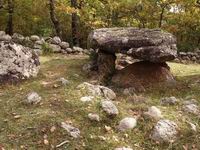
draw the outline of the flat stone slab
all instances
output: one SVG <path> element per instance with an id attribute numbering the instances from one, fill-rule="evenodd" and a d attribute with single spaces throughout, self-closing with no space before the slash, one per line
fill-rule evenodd
<path id="1" fill-rule="evenodd" d="M 175 59 L 177 54 L 176 39 L 172 34 L 165 32 L 162 31 L 158 29 L 149 29 L 127 28 L 103 28 L 101 29 L 97 29 L 90 33 L 89 37 L 88 38 L 88 48 L 98 49 L 103 52 L 113 54 L 118 53 L 122 53 L 127 54 L 133 57 L 138 59 L 145 60 L 153 62 L 162 62 L 169 61 Z"/>

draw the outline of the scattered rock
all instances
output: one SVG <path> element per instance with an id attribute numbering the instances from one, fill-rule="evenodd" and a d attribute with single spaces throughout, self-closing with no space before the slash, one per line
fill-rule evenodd
<path id="1" fill-rule="evenodd" d="M 102 100 L 101 105 L 103 109 L 107 114 L 111 116 L 115 116 L 119 114 L 119 112 L 117 108 L 112 101 L 108 100 Z"/>
<path id="2" fill-rule="evenodd" d="M 176 136 L 178 133 L 177 128 L 178 130 L 178 127 L 176 123 L 172 121 L 168 120 L 161 120 L 159 121 L 158 121 L 150 137 L 152 140 L 160 142 L 172 142 L 177 138 Z"/>
<path id="3" fill-rule="evenodd" d="M 63 78 L 61 78 L 57 81 L 59 82 L 64 86 L 71 84 L 70 83 L 68 80 L 62 77 Z"/>
<path id="4" fill-rule="evenodd" d="M 197 132 L 197 126 L 194 124 L 190 122 L 187 123 L 190 125 L 191 129 L 193 132 Z"/>
<path id="5" fill-rule="evenodd" d="M 88 95 L 95 96 L 104 97 L 104 98 L 112 100 L 116 98 L 116 94 L 110 89 L 106 87 L 98 85 L 95 85 L 85 82 L 81 84 L 76 88 L 80 90 L 84 90 L 86 91 Z"/>
<path id="6" fill-rule="evenodd" d="M 27 99 L 24 101 L 28 104 L 36 104 L 40 102 L 42 98 L 37 94 L 39 93 L 33 92 L 32 92 L 27 95 Z"/>
<path id="7" fill-rule="evenodd" d="M 61 47 L 59 45 L 53 44 L 49 44 L 49 47 L 54 51 L 52 52 L 57 53 L 61 52 Z"/>
<path id="8" fill-rule="evenodd" d="M 179 103 L 179 100 L 175 97 L 166 97 L 161 99 L 161 104 L 164 105 L 175 105 Z"/>
<path id="9" fill-rule="evenodd" d="M 85 102 L 90 102 L 95 98 L 92 96 L 83 96 L 85 97 L 81 97 L 80 101 Z"/>
<path id="10" fill-rule="evenodd" d="M 30 38 L 31 41 L 36 42 L 34 41 L 39 41 L 40 39 L 40 37 L 36 35 L 32 35 Z"/>
<path id="11" fill-rule="evenodd" d="M 59 45 L 61 43 L 61 39 L 60 38 L 56 36 L 57 37 L 53 37 L 51 41 L 51 44 Z"/>
<path id="12" fill-rule="evenodd" d="M 113 150 L 134 150 L 131 148 L 121 147 L 123 148 L 116 148 Z"/>
<path id="13" fill-rule="evenodd" d="M 134 95 L 130 97 L 129 96 L 128 101 L 129 101 L 133 103 L 134 104 L 139 104 L 146 103 L 148 99 L 146 97 L 139 95 L 140 96 Z"/>
<path id="14" fill-rule="evenodd" d="M 189 113 L 196 115 L 200 115 L 200 111 L 199 107 L 195 104 L 187 104 L 183 106 L 183 110 Z"/>
<path id="15" fill-rule="evenodd" d="M 136 91 L 134 87 L 128 87 L 130 88 L 125 88 L 123 92 L 124 95 L 129 95 L 127 96 L 135 94 Z"/>
<path id="16" fill-rule="evenodd" d="M 2 35 L 4 36 L 0 36 L 0 41 L 11 41 L 12 37 L 8 35 Z"/>
<path id="17" fill-rule="evenodd" d="M 161 113 L 160 109 L 156 108 L 158 107 L 153 106 L 149 108 L 147 112 L 146 112 L 143 114 L 149 117 L 157 120 L 163 117 Z"/>
<path id="18" fill-rule="evenodd" d="M 127 117 L 127 118 L 122 119 L 119 124 L 117 128 L 118 128 L 118 130 L 122 131 L 122 132 L 127 130 L 132 129 L 135 127 L 136 127 L 137 123 L 137 120 L 134 118 Z"/>
<path id="19" fill-rule="evenodd" d="M 90 113 L 89 112 L 88 117 L 91 121 L 95 121 L 99 122 L 100 120 L 100 116 L 98 114 Z"/>
<path id="20" fill-rule="evenodd" d="M 74 138 L 79 138 L 80 136 L 80 130 L 78 128 L 74 127 L 71 125 L 64 122 L 62 122 L 61 125 L 61 127 L 65 129 L 70 135 L 71 136 Z"/>
<path id="21" fill-rule="evenodd" d="M 69 48 L 70 44 L 69 46 L 69 43 L 65 42 L 61 42 L 60 45 L 61 48 L 64 49 Z"/>

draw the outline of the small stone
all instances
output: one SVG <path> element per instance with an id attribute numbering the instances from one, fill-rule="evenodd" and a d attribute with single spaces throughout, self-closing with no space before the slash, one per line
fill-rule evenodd
<path id="1" fill-rule="evenodd" d="M 79 138 L 80 136 L 80 130 L 78 128 L 71 126 L 71 125 L 64 122 L 62 122 L 61 125 L 61 127 L 65 129 L 70 135 L 71 136 L 74 138 Z"/>
<path id="2" fill-rule="evenodd" d="M 53 44 L 49 44 L 49 47 L 52 49 L 54 53 L 60 53 L 61 51 L 61 47 L 59 45 Z"/>
<path id="3" fill-rule="evenodd" d="M 24 101 L 28 104 L 36 104 L 40 102 L 42 98 L 35 92 L 32 92 L 27 95 L 27 99 Z"/>
<path id="4" fill-rule="evenodd" d="M 54 127 L 53 125 L 50 129 L 50 133 L 51 131 L 53 133 L 56 129 L 55 125 Z"/>
<path id="5" fill-rule="evenodd" d="M 20 115 L 16 115 L 15 114 L 14 119 L 20 119 L 22 117 Z"/>
<path id="6" fill-rule="evenodd" d="M 137 122 L 135 118 L 127 117 L 123 119 L 119 122 L 119 123 L 118 127 L 117 127 L 119 131 L 125 132 L 124 131 L 132 129 L 136 127 L 137 123 Z"/>
<path id="7" fill-rule="evenodd" d="M 0 36 L 0 41 L 11 41 L 12 37 L 9 35 L 2 35 L 4 36 Z"/>
<path id="8" fill-rule="evenodd" d="M 192 131 L 197 132 L 197 129 L 196 125 L 190 122 L 187 123 L 190 125 Z"/>
<path id="9" fill-rule="evenodd" d="M 112 130 L 113 129 L 109 126 L 106 126 L 105 124 L 105 130 L 108 132 Z"/>
<path id="10" fill-rule="evenodd" d="M 52 44 L 56 44 L 57 45 L 61 43 L 61 39 L 57 36 L 56 36 L 52 38 L 51 42 Z"/>
<path id="11" fill-rule="evenodd" d="M 61 48 L 64 49 L 69 48 L 70 44 L 69 46 L 69 43 L 65 42 L 61 42 L 60 45 Z"/>
<path id="12" fill-rule="evenodd" d="M 200 110 L 198 106 L 195 104 L 188 104 L 183 106 L 183 110 L 187 112 L 195 115 L 199 115 L 200 114 Z"/>
<path id="13" fill-rule="evenodd" d="M 66 48 L 66 52 L 70 54 L 71 53 L 74 51 L 70 48 Z"/>
<path id="14" fill-rule="evenodd" d="M 92 96 L 83 96 L 85 97 L 81 97 L 80 101 L 85 102 L 90 102 L 95 98 Z"/>
<path id="15" fill-rule="evenodd" d="M 155 126 L 151 135 L 150 138 L 155 141 L 160 142 L 172 142 L 177 138 L 176 136 L 178 133 L 177 128 L 178 130 L 178 127 L 176 123 L 172 121 L 168 120 L 161 120 L 157 122 L 156 126 Z"/>
<path id="16" fill-rule="evenodd" d="M 160 109 L 156 108 L 158 107 L 153 106 L 149 108 L 147 112 L 146 112 L 143 114 L 149 117 L 157 120 L 163 117 L 161 113 Z"/>
<path id="17" fill-rule="evenodd" d="M 121 147 L 123 148 L 116 148 L 113 150 L 134 150 L 131 148 Z"/>
<path id="18" fill-rule="evenodd" d="M 180 100 L 176 99 L 176 97 L 166 97 L 161 99 L 161 104 L 164 105 L 175 105 L 179 103 L 179 101 Z"/>
<path id="19" fill-rule="evenodd" d="M 108 100 L 103 100 L 101 103 L 101 105 L 103 109 L 108 115 L 115 116 L 119 114 L 119 112 L 117 108 L 112 101 Z"/>
<path id="20" fill-rule="evenodd" d="M 44 139 L 44 143 L 45 145 L 49 145 L 49 141 L 46 139 Z"/>
<path id="21" fill-rule="evenodd" d="M 39 41 L 40 39 L 40 37 L 36 35 L 32 35 L 30 38 L 31 41 L 36 42 L 34 41 Z"/>
<path id="22" fill-rule="evenodd" d="M 61 82 L 61 84 L 65 86 L 70 84 L 70 83 L 67 79 L 63 78 L 61 78 L 57 81 Z"/>
<path id="23" fill-rule="evenodd" d="M 95 121 L 99 122 L 100 120 L 100 116 L 98 114 L 90 113 L 89 112 L 88 117 L 91 121 Z"/>

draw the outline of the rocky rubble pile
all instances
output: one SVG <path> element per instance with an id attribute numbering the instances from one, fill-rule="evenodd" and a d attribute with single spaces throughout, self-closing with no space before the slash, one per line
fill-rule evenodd
<path id="1" fill-rule="evenodd" d="M 196 50 L 195 52 L 182 52 L 178 53 L 178 57 L 177 57 L 176 61 L 181 63 L 185 63 L 189 61 L 190 62 L 200 63 L 200 50 Z"/>
<path id="2" fill-rule="evenodd" d="M 15 83 L 21 80 L 30 78 L 31 77 L 36 77 L 39 71 L 40 65 L 39 59 L 37 54 L 31 49 L 27 47 L 7 41 L 6 42 L 6 38 L 8 40 L 10 39 L 9 36 L 5 35 L 6 36 L 0 36 L 1 38 L 3 37 L 5 38 L 4 41 L 0 41 L 0 84 L 3 83 Z"/>
<path id="3" fill-rule="evenodd" d="M 23 35 L 16 33 L 15 32 L 12 36 L 6 35 L 4 31 L 0 31 L 0 41 L 4 41 L 11 42 L 11 41 L 22 45 L 33 49 L 39 54 L 43 53 L 42 52 L 42 49 L 45 45 L 51 49 L 55 53 L 73 54 L 78 54 L 87 53 L 87 50 L 85 50 L 79 47 L 76 47 L 70 48 L 70 44 L 67 42 L 62 41 L 59 37 L 55 36 L 56 37 L 40 37 L 36 35 L 33 35 L 29 37 L 28 36 L 24 37 Z"/>

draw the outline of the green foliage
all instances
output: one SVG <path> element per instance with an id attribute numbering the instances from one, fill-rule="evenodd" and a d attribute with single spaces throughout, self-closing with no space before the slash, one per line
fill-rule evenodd
<path id="1" fill-rule="evenodd" d="M 45 43 L 43 44 L 42 45 L 42 54 L 45 55 L 49 55 L 53 53 L 53 49 L 48 45 L 50 44 Z"/>
<path id="2" fill-rule="evenodd" d="M 197 47 L 200 47 L 200 7 L 196 4 L 196 0 L 105 0 L 78 0 L 79 8 L 77 9 L 70 8 L 70 1 L 66 0 L 56 0 L 56 15 L 60 23 L 62 31 L 62 38 L 71 43 L 72 39 L 71 32 L 71 14 L 75 11 L 77 12 L 79 17 L 78 36 L 82 47 L 86 47 L 87 36 L 90 31 L 97 28 L 108 27 L 126 27 L 153 28 L 157 28 L 161 27 L 165 31 L 171 32 L 176 36 L 180 50 L 192 50 Z M 56 34 L 49 16 L 48 0 L 45 1 L 41 0 L 15 0 L 15 8 L 13 20 L 14 28 L 14 32 L 17 32 L 26 35 L 36 34 L 42 36 L 48 36 Z M 6 3 L 4 3 L 5 9 L 0 9 L 0 30 L 5 30 L 7 18 Z"/>

